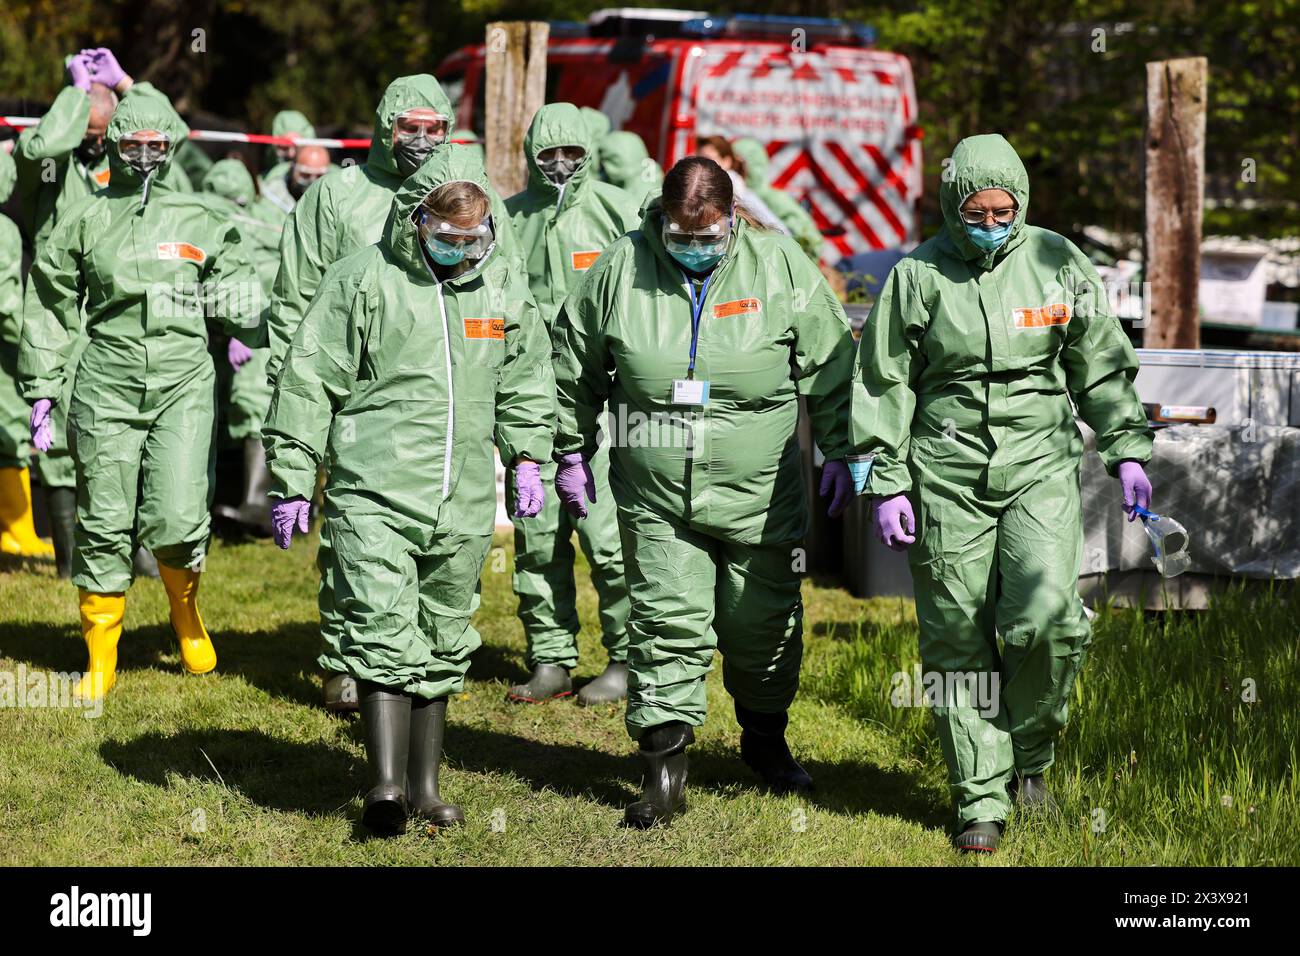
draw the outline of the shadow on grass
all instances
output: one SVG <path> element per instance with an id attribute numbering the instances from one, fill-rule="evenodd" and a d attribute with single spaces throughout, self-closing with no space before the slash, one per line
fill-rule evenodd
<path id="1" fill-rule="evenodd" d="M 316 706 L 321 698 L 320 680 L 315 659 L 322 650 L 316 622 L 284 624 L 276 629 L 212 634 L 218 657 L 218 673 L 239 676 L 269 694 L 303 705 Z M 63 672 L 81 671 L 86 663 L 86 648 L 80 636 L 71 637 L 67 625 L 41 624 L 5 625 L 0 630 L 0 655 L 25 662 L 31 667 Z M 158 624 L 125 628 L 118 646 L 118 673 L 141 669 L 178 670 L 176 637 L 169 626 Z"/>
<path id="2" fill-rule="evenodd" d="M 529 672 L 524 668 L 522 652 L 510 647 L 485 643 L 473 654 L 467 676 L 469 680 L 484 681 L 502 680 L 510 685 L 528 680 Z"/>

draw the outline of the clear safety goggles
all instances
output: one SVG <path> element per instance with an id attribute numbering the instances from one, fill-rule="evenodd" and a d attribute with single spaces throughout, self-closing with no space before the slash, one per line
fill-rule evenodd
<path id="1" fill-rule="evenodd" d="M 170 138 L 165 134 L 150 130 L 142 130 L 129 134 L 118 141 L 118 153 L 120 158 L 129 165 L 137 167 L 153 168 L 160 164 L 166 156 L 170 148 Z"/>
<path id="2" fill-rule="evenodd" d="M 328 172 L 328 166 L 301 166 L 295 165 L 291 171 L 291 177 L 293 181 L 299 185 L 308 186 L 327 172 Z"/>
<path id="3" fill-rule="evenodd" d="M 539 151 L 536 157 L 536 162 L 539 170 L 549 181 L 561 186 L 570 179 L 582 165 L 587 155 L 585 148 L 575 144 L 552 147 Z"/>
<path id="4" fill-rule="evenodd" d="M 490 216 L 472 228 L 466 229 L 421 209 L 416 213 L 415 220 L 421 240 L 429 245 L 446 249 L 455 249 L 462 252 L 465 259 L 479 259 L 486 255 L 494 240 L 494 234 Z"/>
<path id="5" fill-rule="evenodd" d="M 1179 522 L 1167 516 L 1158 515 L 1144 508 L 1135 506 L 1134 511 L 1141 519 L 1153 550 L 1152 560 L 1162 577 L 1170 578 L 1178 576 L 1191 566 L 1191 557 L 1188 551 L 1188 532 Z"/>
<path id="6" fill-rule="evenodd" d="M 662 231 L 662 238 L 665 248 L 671 253 L 684 253 L 693 250 L 706 254 L 714 254 L 724 251 L 732 230 L 732 218 L 725 216 L 706 226 L 686 228 L 665 216 Z"/>
<path id="7" fill-rule="evenodd" d="M 438 145 L 445 142 L 449 132 L 450 118 L 429 108 L 413 108 L 397 115 L 394 120 L 392 130 L 394 144 L 413 141 L 423 138 Z"/>
<path id="8" fill-rule="evenodd" d="M 998 225 L 1007 225 L 1014 221 L 1018 210 L 1013 206 L 989 211 L 981 210 L 971 210 L 963 209 L 959 210 L 959 215 L 963 222 L 969 225 L 976 226 L 984 224 L 991 217 L 994 223 Z"/>

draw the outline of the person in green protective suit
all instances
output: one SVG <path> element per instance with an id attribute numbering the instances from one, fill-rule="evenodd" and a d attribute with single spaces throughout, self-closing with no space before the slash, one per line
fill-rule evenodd
<path id="1" fill-rule="evenodd" d="M 37 536 L 33 519 L 29 466 L 31 461 L 28 426 L 29 408 L 19 393 L 16 380 L 16 367 L 22 316 L 22 244 L 18 226 L 6 216 L 0 214 L 0 554 L 26 558 L 54 558 L 53 546 Z M 0 206 L 9 200 L 16 180 L 15 164 L 9 152 L 0 146 Z"/>
<path id="2" fill-rule="evenodd" d="M 315 128 L 302 112 L 295 110 L 282 110 L 275 115 L 272 122 L 271 135 L 278 137 L 315 138 Z M 267 168 L 261 176 L 263 186 L 275 181 L 284 179 L 296 157 L 297 149 L 296 145 L 273 145 L 266 148 L 266 160 Z"/>
<path id="3" fill-rule="evenodd" d="M 264 210 L 266 217 L 270 217 L 269 207 L 277 212 L 281 221 L 292 212 L 298 200 L 315 181 L 336 168 L 330 161 L 328 150 L 322 146 L 309 145 L 295 147 L 294 158 L 283 175 L 262 180 L 257 205 Z"/>
<path id="4" fill-rule="evenodd" d="M 132 554 L 135 537 L 157 557 L 186 671 L 197 674 L 213 670 L 217 658 L 196 607 L 199 577 L 207 547 L 213 485 L 214 377 L 205 314 L 254 347 L 263 343 L 255 275 L 236 231 L 207 198 L 173 191 L 164 171 L 184 133 L 169 105 L 156 96 L 128 96 L 117 109 L 106 133 L 112 175 L 107 189 L 72 206 L 44 244 L 29 277 L 18 366 L 22 395 L 32 403 L 33 444 L 47 443 L 50 407 L 67 394 L 68 357 L 80 336 L 87 341 L 72 384 L 68 423 L 70 446 L 77 470 L 77 518 L 72 580 L 80 589 L 82 624 L 91 659 L 76 693 L 99 698 L 113 686 L 126 590 L 133 580 Z"/>
<path id="5" fill-rule="evenodd" d="M 552 499 L 538 517 L 515 521 L 515 589 L 528 646 L 529 681 L 511 688 L 507 698 L 517 702 L 539 702 L 572 694 L 571 670 L 578 664 L 578 628 L 572 537 L 575 531 L 589 562 L 600 605 L 602 639 L 610 660 L 605 672 L 580 690 L 577 703 L 585 706 L 618 701 L 626 695 L 626 626 L 628 602 L 615 508 L 608 490 L 608 448 L 602 445 L 591 461 L 598 497 L 587 520 L 578 523 Z M 618 187 L 594 180 L 591 141 L 581 112 L 571 103 L 543 105 L 534 116 L 524 142 L 529 172 L 528 188 L 505 200 L 526 265 L 530 289 L 549 330 L 563 301 L 610 243 L 639 224 L 638 205 Z M 553 483 L 556 465 L 547 462 L 542 470 L 544 482 Z"/>
<path id="6" fill-rule="evenodd" d="M 932 706 L 955 807 L 955 846 L 967 852 L 996 850 L 1015 792 L 1027 810 L 1052 804 L 1043 780 L 1091 636 L 1077 590 L 1083 539 L 1078 468 L 1084 445 L 1070 403 L 1094 433 L 1107 471 L 1122 478 L 1126 498 L 1151 498 L 1141 464 L 1150 459 L 1152 436 L 1133 384 L 1139 363 L 1089 261 L 1070 240 L 1028 223 L 1029 178 L 1014 148 L 1000 135 L 979 135 L 959 142 L 939 193 L 946 227 L 894 266 L 863 330 L 853 388 L 851 468 L 858 491 L 872 496 L 877 533 L 891 548 L 908 550 L 915 591 L 923 671 L 944 676 L 944 694 Z"/>
<path id="7" fill-rule="evenodd" d="M 286 222 L 281 248 L 281 264 L 275 281 L 268 321 L 270 352 L 267 364 L 268 379 L 274 384 L 281 360 L 329 265 L 380 240 L 394 195 L 409 175 L 442 144 L 447 142 L 455 126 L 452 105 L 434 76 L 422 74 L 397 78 L 389 85 L 375 112 L 373 139 L 366 163 L 330 172 L 307 189 Z M 327 647 L 336 642 L 326 633 L 324 704 L 332 712 L 357 709 L 356 685 L 346 675 L 342 660 L 331 658 Z M 329 533 L 323 533 L 317 558 L 321 573 L 319 600 L 323 629 L 335 618 L 329 610 L 332 592 Z M 495 191 L 490 191 L 499 254 L 515 255 L 508 215 Z"/>
<path id="8" fill-rule="evenodd" d="M 630 597 L 628 727 L 646 764 L 645 796 L 625 810 L 626 824 L 643 827 L 665 822 L 684 809 L 685 750 L 706 715 L 705 680 L 717 645 L 724 655 L 723 678 L 742 728 L 741 757 L 770 787 L 780 792 L 809 790 L 812 782 L 784 741 L 787 712 L 797 690 L 802 652 L 801 543 L 809 521 L 797 433 L 800 396 L 806 400 L 816 441 L 828 460 L 820 493 L 834 492 L 830 513 L 837 516 L 852 496 L 847 466 L 849 387 L 854 342 L 844 312 L 817 269 L 789 238 L 757 228 L 735 211 L 731 177 L 713 161 L 694 156 L 680 162 L 666 175 L 661 196 L 646 207 L 641 225 L 608 248 L 563 306 L 557 320 L 556 375 L 559 401 L 557 492 L 565 506 L 581 517 L 588 501 L 597 501 L 589 463 L 597 448 L 598 416 L 607 409 L 611 420 L 610 485 L 617 507 Z"/>
<path id="9" fill-rule="evenodd" d="M 334 601 L 322 611 L 338 618 L 327 630 L 332 654 L 357 679 L 373 785 L 365 797 L 362 820 L 385 835 L 404 829 L 409 811 L 445 826 L 463 821 L 462 811 L 439 796 L 438 775 L 447 697 L 462 690 L 470 655 L 482 643 L 470 620 L 479 603 L 479 580 L 492 538 L 496 508 L 493 441 L 514 472 L 518 515 L 537 514 L 544 498 L 538 464 L 550 457 L 555 413 L 550 341 L 517 263 L 495 246 L 485 170 L 471 147 L 451 145 L 438 149 L 394 196 L 381 241 L 331 268 L 285 357 L 264 431 L 273 483 L 278 544 L 288 548 L 293 531 L 305 531 L 318 466 L 330 459 L 323 514 L 332 545 Z"/>
<path id="10" fill-rule="evenodd" d="M 21 133 L 14 152 L 22 227 L 35 260 L 52 232 L 83 199 L 108 185 L 111 172 L 104 141 L 107 126 L 120 101 L 143 97 L 166 103 L 176 123 L 181 122 L 165 97 L 148 82 L 137 82 L 122 70 L 109 50 L 101 48 L 71 57 L 68 66 L 71 84 L 61 91 L 39 123 Z M 41 481 L 50 518 L 59 574 L 71 577 L 76 504 L 76 470 L 68 448 L 66 415 L 70 406 L 70 391 L 53 406 L 50 447 L 35 456 L 35 469 Z M 84 340 L 79 337 L 67 358 L 65 388 L 70 390 Z M 189 190 L 189 184 L 182 171 L 165 173 L 174 189 Z M 141 550 L 135 559 L 142 573 L 154 573 L 152 557 Z"/>
<path id="11" fill-rule="evenodd" d="M 658 193 L 663 179 L 663 171 L 659 164 L 649 157 L 644 142 L 639 135 L 630 131 L 615 131 L 607 134 L 601 142 L 599 152 L 602 170 L 607 181 L 629 193 L 639 210 L 648 197 Z"/>
<path id="12" fill-rule="evenodd" d="M 262 424 L 270 402 L 271 390 L 266 377 L 267 348 L 249 349 L 236 338 L 231 338 L 225 350 L 233 372 L 227 383 L 223 375 L 219 380 L 229 389 L 225 411 L 226 431 L 230 440 L 242 444 L 244 453 L 244 483 L 240 503 L 236 505 L 219 505 L 216 510 L 219 515 L 259 535 L 271 536 L 268 493 L 270 480 L 261 439 Z M 279 248 L 284 218 L 275 207 L 259 203 L 253 179 L 243 161 L 231 158 L 215 162 L 202 181 L 201 190 L 216 197 L 229 222 L 237 228 L 257 274 L 264 306 L 269 306 L 271 288 L 279 263 Z"/>
<path id="13" fill-rule="evenodd" d="M 600 110 L 589 106 L 584 106 L 579 109 L 587 127 L 590 141 L 596 154 L 592 156 L 594 170 L 599 173 L 601 165 L 600 147 L 604 138 L 611 130 L 611 123 L 607 115 Z"/>
<path id="14" fill-rule="evenodd" d="M 822 254 L 823 237 L 811 216 L 792 196 L 771 185 L 768 179 L 770 161 L 766 148 L 756 140 L 748 138 L 739 138 L 731 143 L 733 151 L 743 164 L 745 182 L 750 191 L 758 196 L 786 227 L 791 235 L 815 262 Z"/>

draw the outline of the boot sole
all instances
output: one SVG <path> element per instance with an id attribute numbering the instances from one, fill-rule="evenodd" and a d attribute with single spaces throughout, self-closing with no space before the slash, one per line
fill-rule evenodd
<path id="1" fill-rule="evenodd" d="M 646 830 L 669 826 L 674 820 L 687 814 L 687 806 L 684 802 L 682 806 L 669 815 L 650 818 L 648 817 L 630 816 L 625 812 L 623 824 L 626 828 L 641 830 Z"/>
<path id="2" fill-rule="evenodd" d="M 525 696 L 513 694 L 508 692 L 507 697 L 507 701 L 515 703 L 520 703 L 541 704 L 552 700 L 556 700 L 574 696 L 574 692 L 571 690 L 563 692 L 544 698 L 533 698 Z"/>

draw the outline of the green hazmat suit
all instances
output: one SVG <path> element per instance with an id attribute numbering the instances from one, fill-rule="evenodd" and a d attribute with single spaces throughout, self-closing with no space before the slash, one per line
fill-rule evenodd
<path id="1" fill-rule="evenodd" d="M 768 178 L 770 161 L 766 148 L 756 140 L 749 138 L 739 138 L 732 143 L 732 148 L 745 165 L 745 183 L 749 190 L 758 196 L 777 217 L 808 255 L 817 261 L 822 253 L 823 237 L 811 216 L 795 198 L 771 185 Z"/>
<path id="2" fill-rule="evenodd" d="M 392 152 L 392 124 L 399 113 L 415 108 L 432 108 L 449 118 L 449 138 L 455 125 L 452 105 L 435 78 L 427 73 L 397 78 L 388 86 L 375 111 L 372 143 L 365 164 L 344 167 L 326 174 L 305 191 L 286 222 L 281 247 L 281 264 L 274 284 L 271 306 L 267 318 L 270 352 L 267 362 L 267 377 L 273 386 L 282 357 L 315 296 L 328 266 L 380 240 L 393 200 L 404 181 Z M 321 582 L 318 595 L 326 645 L 337 645 L 340 638 L 324 632 L 336 616 L 327 609 L 332 600 L 330 543 L 327 530 L 322 531 L 318 553 Z M 499 254 L 514 256 L 509 218 L 498 195 L 489 188 Z M 338 674 L 344 671 L 342 660 L 325 668 Z"/>
<path id="3" fill-rule="evenodd" d="M 659 164 L 650 158 L 643 141 L 638 134 L 628 131 L 615 131 L 607 134 L 600 143 L 599 156 L 602 170 L 607 181 L 629 193 L 638 209 L 661 188 L 664 174 Z"/>
<path id="4" fill-rule="evenodd" d="M 89 96 L 71 85 L 60 92 L 38 124 L 21 132 L 14 152 L 22 224 L 34 256 L 39 254 L 55 227 L 65 220 L 69 211 L 84 199 L 107 186 L 112 172 L 107 152 L 88 166 L 75 153 L 85 136 L 91 110 Z M 56 403 L 51 418 L 54 442 L 50 449 L 35 456 L 36 470 L 45 488 L 74 488 L 76 470 L 68 447 L 66 418 L 70 403 L 70 391 Z M 166 104 L 178 136 L 188 136 L 188 130 L 166 100 L 165 96 L 148 82 L 133 83 L 120 102 L 143 98 Z M 79 341 L 69 354 L 66 387 L 70 389 L 84 341 Z M 169 164 L 167 177 L 173 189 L 189 190 L 189 181 L 181 171 L 172 172 Z"/>
<path id="5" fill-rule="evenodd" d="M 526 267 L 531 292 L 549 331 L 564 300 L 612 241 L 639 225 L 639 208 L 621 188 L 593 179 L 594 159 L 587 127 L 578 108 L 566 102 L 542 106 L 533 118 L 524 143 L 529 171 L 528 188 L 505 201 Z M 528 645 L 527 665 L 550 664 L 572 669 L 578 662 L 577 634 L 580 629 L 574 578 L 572 537 L 576 529 L 599 600 L 602 640 L 612 662 L 625 662 L 628 603 L 616 512 L 608 484 L 608 448 L 602 445 L 591 462 L 598 496 L 586 519 L 577 522 L 562 508 L 556 495 L 548 495 L 539 516 L 515 520 L 515 588 Z M 574 145 L 587 150 L 587 158 L 561 189 L 539 172 L 536 156 L 547 148 Z M 548 461 L 541 466 L 544 485 L 553 485 L 556 464 Z"/>
<path id="6" fill-rule="evenodd" d="M 295 135 L 301 138 L 315 138 L 315 128 L 302 112 L 295 110 L 284 110 L 277 113 L 273 119 L 271 133 L 275 137 Z M 267 169 L 261 176 L 263 186 L 273 182 L 283 180 L 292 166 L 292 161 L 280 161 L 275 146 L 269 146 L 265 149 Z"/>
<path id="7" fill-rule="evenodd" d="M 590 141 L 593 145 L 595 165 L 594 169 L 598 174 L 600 169 L 600 147 L 604 138 L 611 130 L 611 123 L 608 117 L 601 110 L 584 105 L 580 110 L 587 127 Z"/>
<path id="8" fill-rule="evenodd" d="M 72 385 L 68 419 L 71 451 L 77 468 L 77 520 L 72 568 L 74 584 L 96 593 L 124 592 L 131 583 L 134 536 L 167 567 L 198 569 L 206 551 L 213 484 L 214 374 L 204 313 L 251 346 L 265 343 L 257 309 L 256 279 L 236 229 L 227 223 L 210 198 L 173 191 L 163 166 L 145 194 L 140 176 L 117 156 L 118 140 L 137 129 L 158 129 L 181 141 L 172 110 L 152 96 L 125 98 L 113 116 L 107 135 L 112 174 L 108 188 L 73 205 L 45 242 L 29 275 L 19 360 L 19 382 L 26 400 L 64 396 L 69 356 L 80 336 L 87 340 Z"/>
<path id="9" fill-rule="evenodd" d="M 478 605 L 478 582 L 492 537 L 496 510 L 494 439 L 504 461 L 550 459 L 555 412 L 549 338 L 516 262 L 495 246 L 468 270 L 439 282 L 424 257 L 411 215 L 436 187 L 452 181 L 469 181 L 488 191 L 486 173 L 470 147 L 442 146 L 395 194 L 380 243 L 348 258 L 331 269 L 287 352 L 264 431 L 273 497 L 312 496 L 320 463 L 328 463 L 324 512 L 335 599 L 321 612 L 337 618 L 321 627 L 332 648 L 319 662 L 328 668 L 340 661 L 349 675 L 433 699 L 462 689 L 470 655 L 481 642 L 469 619 Z"/>
<path id="10" fill-rule="evenodd" d="M 269 307 L 272 284 L 279 265 L 279 249 L 284 219 L 275 208 L 259 205 L 252 176 L 241 161 L 231 158 L 215 162 L 201 183 L 201 190 L 219 197 L 228 221 L 236 227 L 259 280 L 263 308 Z M 263 421 L 270 402 L 271 390 L 266 377 L 267 348 L 253 349 L 252 357 L 230 376 L 225 420 L 227 435 L 233 441 L 259 437 Z"/>
<path id="11" fill-rule="evenodd" d="M 17 225 L 6 216 L 0 214 L 0 468 L 27 468 L 30 462 L 29 427 L 30 409 L 19 393 L 16 379 L 18 350 L 22 318 L 22 249 L 21 236 Z M 9 200 L 16 181 L 15 163 L 9 153 L 0 149 L 0 206 Z"/>
<path id="12" fill-rule="evenodd" d="M 724 653 L 724 684 L 738 703 L 757 712 L 785 712 L 797 690 L 802 647 L 801 542 L 809 520 L 797 434 L 800 395 L 806 399 L 816 441 L 830 460 L 846 455 L 853 340 L 844 312 L 818 270 L 789 238 L 752 227 L 737 217 L 727 252 L 713 271 L 703 300 L 695 378 L 710 383 L 706 405 L 673 405 L 673 382 L 687 377 L 693 310 L 683 273 L 662 245 L 659 199 L 647 205 L 641 227 L 619 239 L 603 254 L 564 305 L 557 321 L 556 379 L 560 398 L 556 453 L 595 453 L 600 412 L 609 411 L 610 485 L 616 501 L 630 596 L 628 729 L 633 737 L 670 720 L 702 725 L 706 709 L 705 680 L 716 646 Z"/>
<path id="13" fill-rule="evenodd" d="M 1011 808 L 1006 788 L 1012 774 L 1038 775 L 1053 763 L 1055 738 L 1066 720 L 1069 696 L 1091 637 L 1077 590 L 1083 536 L 1078 472 L 1083 445 L 1070 404 L 1096 433 L 1098 451 L 1112 475 L 1122 460 L 1149 461 L 1152 438 L 1133 383 L 1139 363 L 1090 263 L 1071 241 L 1027 223 L 1030 183 L 1017 153 L 1001 135 L 980 135 L 964 139 L 953 152 L 952 177 L 939 187 L 946 227 L 893 267 L 864 327 L 855 374 L 852 431 L 855 454 L 872 455 L 865 493 L 885 497 L 907 492 L 915 507 L 917 541 L 909 549 L 919 625 L 922 669 L 945 677 L 945 693 L 933 712 L 946 761 L 959 831 L 972 822 L 1005 820 Z M 1008 191 L 1019 206 L 1010 235 L 994 253 L 981 251 L 967 235 L 957 211 L 971 194 L 992 187 Z"/>

